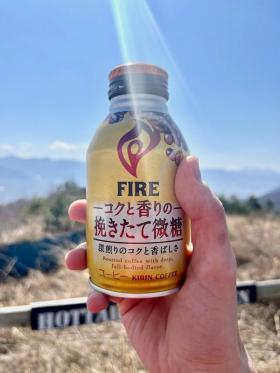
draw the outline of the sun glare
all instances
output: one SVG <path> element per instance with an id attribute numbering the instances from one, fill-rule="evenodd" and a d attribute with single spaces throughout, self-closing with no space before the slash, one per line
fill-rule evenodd
<path id="1" fill-rule="evenodd" d="M 194 105 L 195 101 L 186 81 L 177 64 L 168 46 L 157 22 L 147 1 L 145 0 L 111 0 L 112 10 L 116 28 L 119 45 L 123 63 L 136 62 L 152 63 L 164 68 L 172 75 L 173 86 L 177 88 L 176 91 L 184 91 L 184 102 L 186 99 Z M 178 95 L 176 99 L 178 100 Z"/>

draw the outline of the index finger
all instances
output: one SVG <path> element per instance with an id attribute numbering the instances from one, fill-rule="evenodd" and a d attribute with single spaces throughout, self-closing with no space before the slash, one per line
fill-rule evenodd
<path id="1" fill-rule="evenodd" d="M 84 199 L 80 199 L 82 200 L 77 200 L 72 203 L 69 207 L 68 212 L 68 214 L 71 220 L 86 224 L 86 200 Z"/>

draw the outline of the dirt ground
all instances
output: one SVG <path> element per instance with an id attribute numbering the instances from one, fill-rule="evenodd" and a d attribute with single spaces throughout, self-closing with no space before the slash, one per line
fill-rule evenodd
<path id="1" fill-rule="evenodd" d="M 58 330 L 38 332 L 23 328 L 14 327 L 0 330 L 0 372 L 24 373 L 35 372 L 49 373 L 64 372 L 76 373 L 99 372 L 129 373 L 145 371 L 135 352 L 131 346 L 120 322 L 115 321 L 94 325 Z M 259 280 L 280 278 L 280 219 L 268 216 L 264 218 L 258 217 L 236 217 L 228 218 L 231 243 L 237 255 L 239 280 Z M 253 360 L 256 367 L 260 373 L 280 373 L 280 300 L 279 303 L 271 303 L 239 306 L 239 324 L 242 338 Z M 18 281 L 11 279 L 1 284 L 0 306 L 27 304 L 34 301 L 84 296 L 88 293 L 87 272 L 70 272 L 62 267 L 55 273 L 47 275 L 34 270 L 27 278 Z"/>

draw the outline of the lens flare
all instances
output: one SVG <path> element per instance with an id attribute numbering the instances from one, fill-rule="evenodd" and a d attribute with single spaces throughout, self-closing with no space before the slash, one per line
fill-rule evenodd
<path id="1" fill-rule="evenodd" d="M 132 61 L 151 63 L 158 65 L 169 71 L 172 76 L 171 91 L 174 86 L 174 90 L 184 92 L 184 96 L 183 100 L 185 106 L 186 100 L 193 105 L 197 105 L 188 85 L 181 72 L 167 44 L 148 3 L 146 0 L 111 0 L 113 15 L 116 27 L 118 40 L 121 52 L 123 63 L 128 63 Z M 181 99 L 176 92 L 176 100 Z"/>

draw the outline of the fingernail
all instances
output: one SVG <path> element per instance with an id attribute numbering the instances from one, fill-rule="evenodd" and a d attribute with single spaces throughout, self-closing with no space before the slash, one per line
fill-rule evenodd
<path id="1" fill-rule="evenodd" d="M 65 268 L 70 269 L 68 267 L 67 260 L 68 262 L 69 253 L 67 252 L 64 257 L 64 264 Z"/>
<path id="2" fill-rule="evenodd" d="M 193 156 L 189 156 L 187 159 L 189 163 L 190 162 L 192 166 L 193 175 L 197 181 L 202 182 L 202 179 L 199 164 L 199 159 L 197 157 Z"/>
<path id="3" fill-rule="evenodd" d="M 80 243 L 77 247 L 78 248 L 86 249 L 87 247 L 87 242 L 82 242 L 84 243 Z"/>

